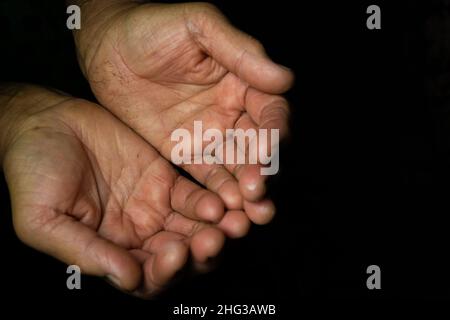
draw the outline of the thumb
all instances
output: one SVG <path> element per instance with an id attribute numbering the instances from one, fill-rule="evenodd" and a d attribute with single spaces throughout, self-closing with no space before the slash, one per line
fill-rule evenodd
<path id="1" fill-rule="evenodd" d="M 16 211 L 14 215 L 14 227 L 19 238 L 26 244 L 36 249 L 52 256 L 68 264 L 79 266 L 83 273 L 107 278 L 120 288 L 127 291 L 132 291 L 139 285 L 142 271 L 139 264 L 128 251 L 99 236 L 96 231 L 69 216 L 46 209 L 42 212 L 36 212 L 34 208 L 25 213 Z M 26 219 L 29 221 L 21 221 L 20 217 L 25 217 L 27 213 L 31 216 L 37 217 L 34 213 L 38 214 L 39 219 Z M 40 222 L 36 226 L 36 221 Z M 20 211 L 26 208 L 21 208 Z"/>
<path id="2" fill-rule="evenodd" d="M 294 77 L 291 70 L 273 62 L 267 55 L 261 43 L 255 39 L 232 26 L 222 14 L 213 5 L 202 4 L 200 9 L 197 10 L 197 14 L 191 15 L 187 14 L 188 27 L 198 43 L 206 52 L 206 53 L 231 72 L 254 88 L 270 94 L 280 94 L 286 91 L 291 87 Z"/>

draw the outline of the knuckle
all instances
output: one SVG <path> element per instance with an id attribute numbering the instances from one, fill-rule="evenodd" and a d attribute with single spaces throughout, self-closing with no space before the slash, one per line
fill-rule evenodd
<path id="1" fill-rule="evenodd" d="M 210 22 L 220 17 L 222 17 L 221 11 L 214 5 L 210 3 L 200 2 L 196 2 L 198 3 L 192 3 L 186 4 L 186 11 L 189 15 L 194 17 L 196 21 L 205 22 Z"/>
<path id="2" fill-rule="evenodd" d="M 193 9 L 195 9 L 197 12 L 202 13 L 207 15 L 220 13 L 220 10 L 213 4 L 205 2 L 197 2 L 191 4 Z"/>
<path id="3" fill-rule="evenodd" d="M 256 52 L 260 53 L 264 53 L 265 51 L 264 44 L 263 46 L 262 42 L 255 38 L 251 36 L 249 36 L 251 40 L 252 44 L 253 47 Z"/>

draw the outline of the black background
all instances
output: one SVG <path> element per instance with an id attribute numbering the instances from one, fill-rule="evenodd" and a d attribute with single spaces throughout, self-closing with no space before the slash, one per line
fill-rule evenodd
<path id="1" fill-rule="evenodd" d="M 262 227 L 254 227 L 247 238 L 228 242 L 221 265 L 214 273 L 183 281 L 156 301 L 141 301 L 118 292 L 98 278 L 82 277 L 82 291 L 69 291 L 66 287 L 66 265 L 22 245 L 13 233 L 7 187 L 2 181 L 0 225 L 0 290 L 3 297 L 0 306 L 14 300 L 40 303 L 43 312 L 49 304 L 81 306 L 89 302 L 99 303 L 103 311 L 120 306 L 145 307 L 150 318 L 156 311 L 163 315 L 178 303 L 276 303 L 283 311 L 290 306 L 301 306 L 312 299 L 335 298 L 381 299 L 386 298 L 446 298 L 450 296 L 449 256 L 450 241 L 446 217 L 450 211 L 450 127 L 449 123 L 450 65 L 450 1 L 256 1 L 223 0 L 214 2 L 235 25 L 261 40 L 273 59 L 292 68 L 297 76 L 295 87 L 287 94 L 292 106 L 292 135 L 282 152 L 281 173 L 271 181 L 271 195 L 278 206 L 278 216 L 272 224 Z M 64 27 L 67 16 L 63 1 L 15 1 L 0 1 L 0 79 L 46 85 L 92 100 L 92 95 L 78 68 L 71 32 Z M 366 8 L 372 4 L 380 5 L 382 12 L 382 30 L 366 29 Z M 382 289 L 369 291 L 366 286 L 366 268 L 373 264 L 380 265 L 382 274 Z"/>

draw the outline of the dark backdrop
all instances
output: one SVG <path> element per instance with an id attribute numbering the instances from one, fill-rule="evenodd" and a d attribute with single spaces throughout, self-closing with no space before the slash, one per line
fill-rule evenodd
<path id="1" fill-rule="evenodd" d="M 155 302 L 144 302 L 124 295 L 111 288 L 100 279 L 83 277 L 81 291 L 66 290 L 66 266 L 23 245 L 16 238 L 12 229 L 7 188 L 3 181 L 1 188 L 0 240 L 0 277 L 1 305 L 15 300 L 51 304 L 80 306 L 93 301 L 109 306 L 143 306 L 151 318 L 154 312 L 167 313 L 169 305 L 179 303 L 243 303 L 262 302 L 279 304 L 282 311 L 293 306 L 301 306 L 311 299 L 336 298 L 448 298 L 450 291 L 448 255 L 450 246 L 448 227 L 445 217 L 449 214 L 450 170 L 449 94 L 450 90 L 450 1 L 331 1 L 245 1 L 226 0 L 215 2 L 234 24 L 262 41 L 274 60 L 294 68 L 297 76 L 296 85 L 288 94 L 293 110 L 291 139 L 281 152 L 282 164 L 281 172 L 271 183 L 271 194 L 278 206 L 278 216 L 270 226 L 254 227 L 247 238 L 228 242 L 221 266 L 213 273 L 184 281 Z M 2 0 L 0 4 L 0 77 L 2 81 L 30 82 L 54 87 L 88 99 L 94 99 L 78 68 L 71 34 L 65 27 L 66 13 L 63 1 Z M 370 292 L 366 287 L 366 267 L 372 264 L 380 265 L 382 274 L 382 290 Z M 382 9 L 382 31 L 366 29 L 366 7 L 377 3 Z"/>

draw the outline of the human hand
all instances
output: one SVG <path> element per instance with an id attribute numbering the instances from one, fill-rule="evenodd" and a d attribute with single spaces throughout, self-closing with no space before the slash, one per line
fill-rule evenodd
<path id="1" fill-rule="evenodd" d="M 160 4 L 139 4 L 129 1 L 117 1 L 102 6 L 102 1 L 91 1 L 82 8 L 84 19 L 83 27 L 75 35 L 81 66 L 95 94 L 99 101 L 148 141 L 168 160 L 171 156 L 171 151 L 175 144 L 169 137 L 176 128 L 184 128 L 192 132 L 194 121 L 202 121 L 204 130 L 211 128 L 218 129 L 224 133 L 226 129 L 280 129 L 280 137 L 285 136 L 287 129 L 288 109 L 286 100 L 279 95 L 291 86 L 293 75 L 289 70 L 274 63 L 268 58 L 259 42 L 231 26 L 220 12 L 211 5 L 200 3 L 170 5 Z M 212 164 L 188 164 L 181 166 L 202 184 L 219 195 L 230 209 L 244 209 L 254 223 L 266 223 L 273 217 L 274 207 L 271 201 L 262 199 L 265 193 L 264 178 L 260 173 L 260 165 Z"/>
<path id="2" fill-rule="evenodd" d="M 190 252 L 196 269 L 206 269 L 208 258 L 217 256 L 224 243 L 224 233 L 231 237 L 241 237 L 248 231 L 249 221 L 243 211 L 231 211 L 224 216 L 224 205 L 218 196 L 180 176 L 166 160 L 141 138 L 105 110 L 89 102 L 65 96 L 36 87 L 24 87 L 9 101 L 7 112 L 0 115 L 0 153 L 11 197 L 14 227 L 19 238 L 27 244 L 67 263 L 78 265 L 84 273 L 108 278 L 121 289 L 142 297 L 152 296 L 165 287 L 177 272 L 186 264 Z M 200 221 L 218 222 L 217 228 L 209 223 Z"/>

